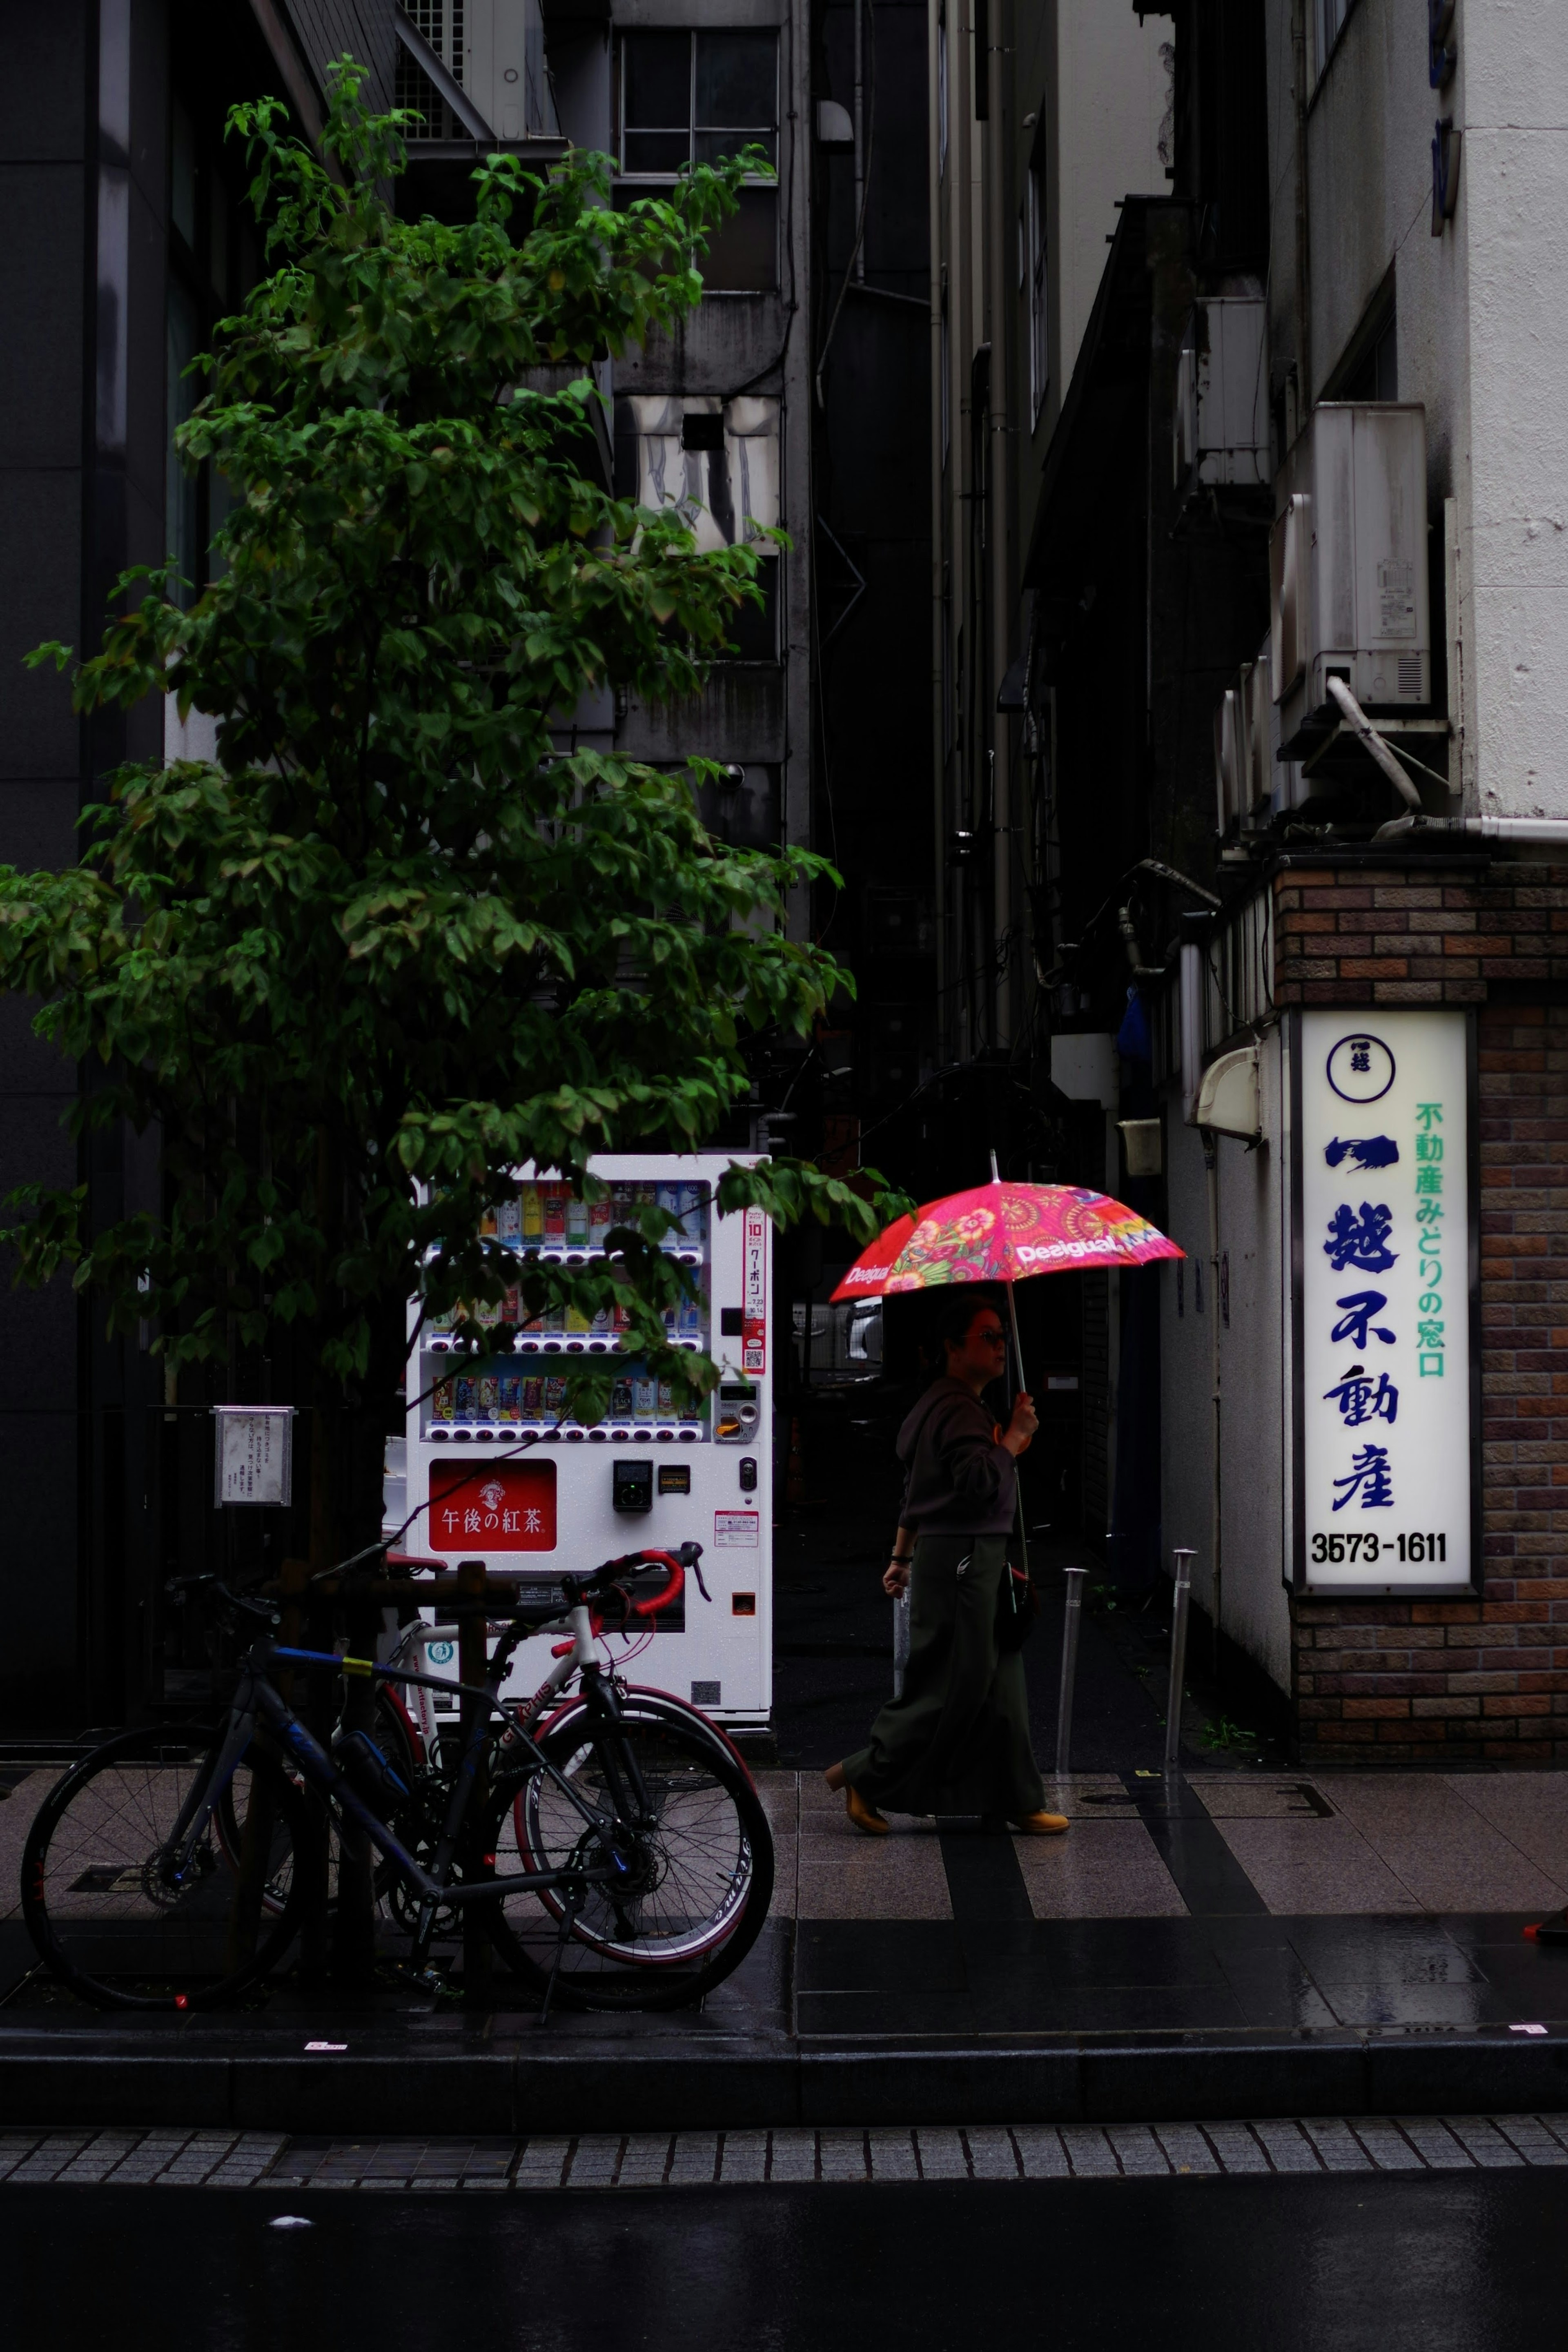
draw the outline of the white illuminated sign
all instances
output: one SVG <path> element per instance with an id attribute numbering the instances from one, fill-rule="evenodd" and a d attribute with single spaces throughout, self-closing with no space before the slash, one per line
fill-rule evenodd
<path id="1" fill-rule="evenodd" d="M 1312 1591 L 1465 1587 L 1471 1581 L 1471 1429 L 1468 1275 L 1469 1245 L 1467 1027 L 1462 1013 L 1397 1012 L 1366 1017 L 1341 1011 L 1311 1011 L 1300 1016 L 1301 1321 L 1304 1587 Z"/>

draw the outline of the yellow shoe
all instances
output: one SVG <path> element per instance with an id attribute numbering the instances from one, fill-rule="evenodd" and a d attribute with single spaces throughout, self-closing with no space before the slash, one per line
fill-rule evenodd
<path id="1" fill-rule="evenodd" d="M 1069 1824 L 1067 1817 L 1044 1811 L 1040 1811 L 1016 1819 L 1013 1825 L 1020 1833 L 1037 1836 L 1053 1835 L 1066 1832 Z"/>
<path id="2" fill-rule="evenodd" d="M 879 1836 L 889 1833 L 889 1825 L 884 1817 L 860 1797 L 853 1786 L 847 1786 L 846 1790 L 847 1816 L 858 1828 L 870 1834 Z"/>

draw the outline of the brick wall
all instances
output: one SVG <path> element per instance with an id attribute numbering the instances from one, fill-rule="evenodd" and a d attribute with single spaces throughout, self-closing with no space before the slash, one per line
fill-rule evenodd
<path id="1" fill-rule="evenodd" d="M 1476 1004 L 1479 1008 L 1483 1420 L 1483 1597 L 1453 1601 L 1293 1601 L 1294 1696 L 1303 1756 L 1394 1762 L 1462 1758 L 1537 1762 L 1568 1758 L 1568 1002 L 1550 1003 L 1568 981 L 1568 868 L 1465 861 L 1459 868 L 1287 868 L 1275 878 L 1276 999 L 1282 1003 Z"/>

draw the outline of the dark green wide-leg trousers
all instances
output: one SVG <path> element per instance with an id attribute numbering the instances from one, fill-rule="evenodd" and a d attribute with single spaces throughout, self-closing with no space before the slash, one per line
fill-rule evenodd
<path id="1" fill-rule="evenodd" d="M 879 1710 L 866 1748 L 844 1760 L 845 1780 L 868 1801 L 882 1809 L 915 1813 L 996 1814 L 1016 1818 L 1044 1809 L 1044 1789 L 1030 1743 L 1023 1660 L 1020 1652 L 999 1653 L 996 1638 L 998 1595 L 1006 1556 L 1006 1538 L 922 1535 L 917 1541 L 910 1583 L 910 1646 L 902 1695 Z"/>

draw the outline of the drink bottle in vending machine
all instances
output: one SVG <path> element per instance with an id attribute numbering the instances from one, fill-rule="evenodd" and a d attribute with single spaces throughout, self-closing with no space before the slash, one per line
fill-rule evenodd
<path id="1" fill-rule="evenodd" d="M 500 1304 L 479 1304 L 422 1325 L 413 1301 L 404 1468 L 407 1509 L 418 1512 L 403 1548 L 446 1562 L 481 1559 L 491 1574 L 546 1584 L 630 1550 L 700 1543 L 708 1601 L 690 1577 L 677 1606 L 638 1624 L 634 1679 L 679 1692 L 738 1730 L 766 1726 L 772 1704 L 771 1223 L 760 1210 L 719 1213 L 715 1188 L 736 1155 L 609 1156 L 592 1162 L 593 1197 L 579 1197 L 553 1173 L 524 1166 L 483 1222 L 486 1244 L 516 1256 L 516 1275 Z M 571 1307 L 530 1313 L 523 1304 L 529 1259 L 570 1268 L 604 1260 L 616 1228 L 649 1206 L 665 1213 L 664 1250 L 683 1275 L 681 1301 L 665 1318 L 672 1344 L 708 1353 L 720 1370 L 717 1388 L 697 1407 L 634 1351 L 623 1309 L 588 1317 Z M 568 1368 L 594 1356 L 610 1359 L 608 1408 L 597 1422 L 576 1420 L 568 1401 Z M 508 1691 L 534 1690 L 549 1667 L 549 1637 L 519 1646 Z M 629 1656 L 627 1637 L 608 1637 L 608 1660 Z"/>

